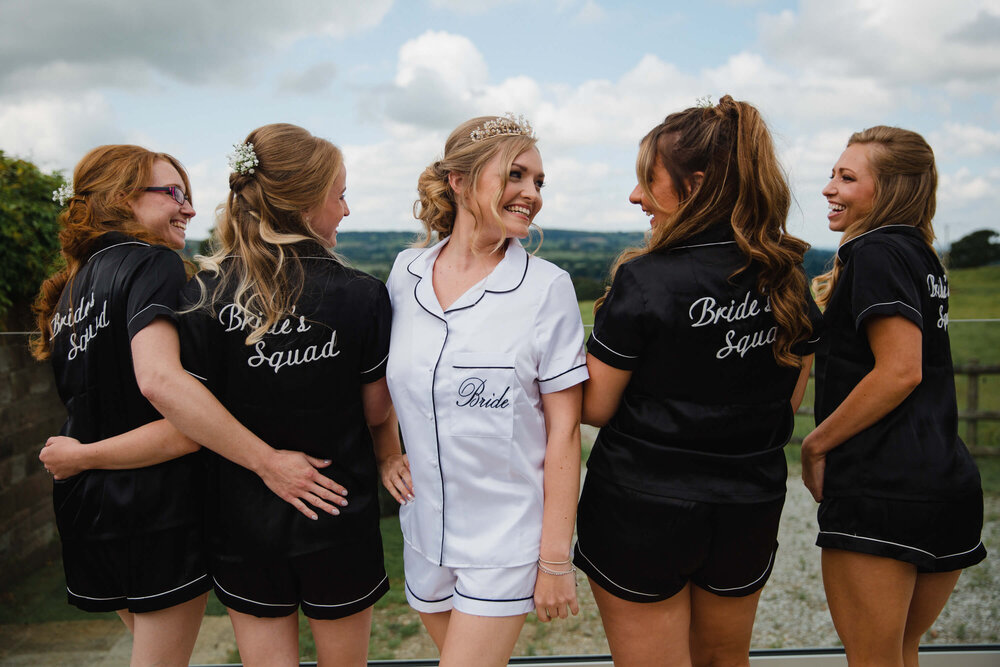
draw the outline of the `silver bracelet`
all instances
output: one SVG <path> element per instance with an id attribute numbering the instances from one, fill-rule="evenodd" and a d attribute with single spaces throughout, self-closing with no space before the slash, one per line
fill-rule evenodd
<path id="1" fill-rule="evenodd" d="M 559 576 L 576 573 L 577 569 L 574 565 L 569 570 L 561 571 L 551 570 L 545 567 L 540 563 L 537 564 L 538 570 L 544 573 L 552 575 Z"/>
<path id="2" fill-rule="evenodd" d="M 539 557 L 537 562 L 547 565 L 564 565 L 572 563 L 572 559 L 568 559 L 563 561 L 551 561 L 545 560 Z"/>

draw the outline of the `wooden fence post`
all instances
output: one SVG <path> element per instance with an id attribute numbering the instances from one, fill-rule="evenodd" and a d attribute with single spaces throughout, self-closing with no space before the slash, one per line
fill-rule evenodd
<path id="1" fill-rule="evenodd" d="M 972 415 L 977 415 L 979 406 L 978 396 L 979 388 L 979 363 L 977 359 L 972 359 L 965 365 L 964 370 L 967 375 L 967 383 L 966 412 Z M 976 447 L 978 438 L 978 419 L 974 417 L 967 420 L 966 444 L 970 449 Z"/>

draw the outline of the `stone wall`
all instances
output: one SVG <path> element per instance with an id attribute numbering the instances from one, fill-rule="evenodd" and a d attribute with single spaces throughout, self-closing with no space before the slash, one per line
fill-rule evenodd
<path id="1" fill-rule="evenodd" d="M 28 352 L 26 335 L 1 335 L 0 340 L 0 586 L 27 574 L 58 553 L 59 542 L 55 526 L 51 496 L 52 482 L 37 457 L 46 437 L 57 433 L 67 416 L 56 390 L 53 373 L 49 364 L 35 361 Z"/>

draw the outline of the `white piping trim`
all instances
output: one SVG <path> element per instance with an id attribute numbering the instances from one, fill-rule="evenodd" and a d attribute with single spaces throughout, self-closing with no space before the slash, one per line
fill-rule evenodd
<path id="1" fill-rule="evenodd" d="M 646 593 L 632 590 L 620 585 L 602 572 L 583 552 L 580 546 L 579 540 L 578 539 L 576 547 L 582 557 L 603 577 L 620 589 L 635 594 L 650 597 L 659 597 L 661 594 L 650 593 Z"/>
<path id="2" fill-rule="evenodd" d="M 930 552 L 913 546 L 880 539 L 850 534 L 834 531 L 820 531 L 819 534 L 837 535 L 840 536 L 892 545 L 920 552 L 928 555 L 935 559 L 947 558 L 953 556 L 962 555 L 970 552 L 976 549 L 979 545 L 965 552 L 943 556 L 937 556 Z"/>
<path id="3" fill-rule="evenodd" d="M 774 559 L 776 551 L 774 549 L 762 574 L 753 581 L 745 585 L 728 588 L 719 588 L 706 584 L 707 588 L 716 591 L 722 591 L 722 592 L 739 590 L 751 587 L 765 577 L 769 570 Z"/>
<path id="4" fill-rule="evenodd" d="M 914 311 L 922 323 L 922 315 L 919 310 L 916 309 L 902 301 L 897 300 L 892 302 L 884 302 L 873 304 L 862 311 L 859 314 L 856 319 L 856 323 L 860 321 L 863 315 L 869 310 L 878 306 L 898 304 L 902 305 Z"/>
<path id="5" fill-rule="evenodd" d="M 629 359 L 637 359 L 639 355 L 628 355 L 622 354 L 614 350 L 605 344 L 597 338 L 595 333 L 591 332 L 591 337 L 601 345 L 611 352 L 621 357 Z"/>
<path id="6" fill-rule="evenodd" d="M 380 367 L 385 362 L 389 355 L 388 354 L 377 364 L 371 368 L 363 371 L 361 373 L 362 375 L 370 372 Z"/>
<path id="7" fill-rule="evenodd" d="M 186 373 L 187 373 L 193 377 L 203 382 L 208 382 L 207 378 L 205 378 L 192 372 L 185 369 L 184 369 Z"/>
<path id="8" fill-rule="evenodd" d="M 736 241 L 725 241 L 723 242 L 714 242 L 708 243 L 679 246 L 672 248 L 673 250 L 682 249 L 713 246 L 719 245 L 734 244 Z"/>
<path id="9" fill-rule="evenodd" d="M 98 601 L 104 601 L 122 599 L 120 600 L 125 600 L 128 598 L 125 596 L 117 596 L 100 598 L 81 595 L 74 592 L 67 586 L 66 591 L 75 597 L 83 599 Z"/>
<path id="10" fill-rule="evenodd" d="M 387 575 L 386 574 L 370 592 L 354 600 L 348 602 L 336 604 L 319 604 L 310 602 L 304 599 L 302 600 L 303 604 L 307 604 L 314 607 L 322 607 L 329 608 L 347 606 L 364 600 L 372 596 L 387 579 Z"/>
<path id="11" fill-rule="evenodd" d="M 916 226 L 901 224 L 894 224 L 892 225 L 884 225 L 868 231 L 857 236 L 851 239 L 844 244 L 838 247 L 836 255 L 841 261 L 845 261 L 840 256 L 840 250 L 844 248 L 847 245 L 851 244 L 869 234 L 887 229 L 894 228 L 900 228 L 904 227 L 916 230 Z"/>
<path id="12" fill-rule="evenodd" d="M 160 307 L 165 309 L 169 312 L 173 312 L 174 310 L 163 304 L 156 303 L 152 303 L 147 306 L 133 315 L 128 321 L 127 326 L 131 325 L 132 321 L 137 317 L 147 310 L 154 307 Z"/>
<path id="13" fill-rule="evenodd" d="M 191 585 L 196 582 L 208 577 L 208 573 L 206 573 L 186 583 L 167 591 L 152 595 L 133 597 L 128 597 L 129 600 L 140 600 L 158 597 L 172 593 Z"/>
<path id="14" fill-rule="evenodd" d="M 219 583 L 217 579 L 213 575 L 213 583 L 226 594 L 238 599 L 255 604 L 272 607 L 294 607 L 298 606 L 298 603 L 288 603 L 282 604 L 261 602 L 257 601 L 237 595 L 228 591 Z"/>
<path id="15" fill-rule="evenodd" d="M 124 242 L 112 245 L 102 249 L 94 253 L 88 258 L 88 262 L 101 253 L 107 250 L 117 247 L 125 245 L 141 245 L 139 246 L 149 247 L 149 244 L 137 241 L 131 241 L 127 242 Z"/>

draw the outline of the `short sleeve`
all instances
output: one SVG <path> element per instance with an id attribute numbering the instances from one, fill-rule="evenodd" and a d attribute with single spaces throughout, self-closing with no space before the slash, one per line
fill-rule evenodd
<path id="1" fill-rule="evenodd" d="M 578 304 L 572 282 L 568 274 L 561 272 L 550 284 L 536 315 L 534 336 L 539 354 L 537 374 L 540 392 L 544 394 L 560 391 L 585 381 L 588 377 L 583 346 L 583 328 Z"/>
<path id="2" fill-rule="evenodd" d="M 807 280 L 805 292 L 805 297 L 807 305 L 807 313 L 811 326 L 811 332 L 807 339 L 800 341 L 792 346 L 792 353 L 801 356 L 807 356 L 815 353 L 819 343 L 822 339 L 823 333 L 823 318 L 822 313 L 816 304 L 813 298 Z"/>
<path id="3" fill-rule="evenodd" d="M 388 289 L 379 281 L 371 279 L 378 284 L 372 296 L 373 301 L 368 324 L 368 333 L 365 337 L 362 349 L 361 370 L 361 382 L 365 384 L 377 381 L 385 376 L 388 357 L 392 312 Z"/>
<path id="4" fill-rule="evenodd" d="M 596 313 L 594 328 L 587 345 L 587 351 L 602 362 L 621 370 L 632 371 L 638 366 L 640 354 L 644 346 L 641 323 L 646 310 L 641 288 L 628 264 L 620 268 L 603 303 Z"/>
<path id="5" fill-rule="evenodd" d="M 189 312 L 182 312 L 178 318 L 178 324 L 182 366 L 186 372 L 198 379 L 217 395 L 224 377 L 221 365 L 224 358 L 221 328 L 208 310 L 199 309 Z M 191 279 L 184 288 L 180 296 L 181 311 L 199 301 L 201 289 L 197 280 Z"/>
<path id="6" fill-rule="evenodd" d="M 870 317 L 899 315 L 911 321 L 922 329 L 923 325 L 919 287 L 911 278 L 904 249 L 894 244 L 884 243 L 867 243 L 855 249 L 850 258 L 852 264 L 851 281 L 851 293 L 852 313 L 856 329 L 860 329 L 865 321 Z"/>
<path id="7" fill-rule="evenodd" d="M 139 263 L 134 270 L 128 292 L 126 310 L 128 334 L 130 339 L 153 321 L 157 317 L 166 317 L 175 321 L 176 317 L 175 312 L 180 291 L 186 279 L 183 262 L 177 254 L 170 250 L 153 248 Z"/>

